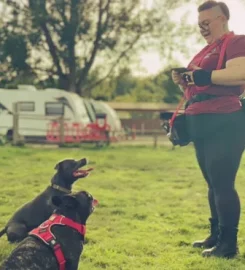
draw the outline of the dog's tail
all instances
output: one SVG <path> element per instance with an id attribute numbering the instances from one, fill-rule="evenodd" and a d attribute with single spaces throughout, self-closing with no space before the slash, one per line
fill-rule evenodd
<path id="1" fill-rule="evenodd" d="M 2 237 L 6 232 L 6 227 L 0 231 L 0 237 Z"/>

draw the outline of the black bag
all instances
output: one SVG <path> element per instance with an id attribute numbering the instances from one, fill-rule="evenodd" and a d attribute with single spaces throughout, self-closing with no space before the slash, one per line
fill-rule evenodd
<path id="1" fill-rule="evenodd" d="M 174 145 L 186 146 L 187 145 L 192 141 L 192 135 L 190 127 L 192 126 L 187 119 L 188 115 L 187 117 L 185 114 L 179 114 L 174 120 L 171 128 L 169 124 L 168 130 L 169 129 L 168 133 L 169 139 L 173 144 Z M 199 94 L 194 96 L 185 104 L 185 109 L 191 104 L 202 101 L 212 99 L 217 97 L 215 95 L 203 94 Z"/>
<path id="2" fill-rule="evenodd" d="M 240 100 L 242 107 L 243 112 L 245 112 L 245 97 L 241 97 Z"/>
<path id="3" fill-rule="evenodd" d="M 186 115 L 184 114 L 183 114 L 176 116 L 176 117 L 173 122 L 172 127 L 170 125 L 169 121 L 164 123 L 163 126 L 164 130 L 167 132 L 167 136 L 174 146 L 178 145 L 181 146 L 185 146 L 189 144 L 191 142 L 186 121 Z"/>

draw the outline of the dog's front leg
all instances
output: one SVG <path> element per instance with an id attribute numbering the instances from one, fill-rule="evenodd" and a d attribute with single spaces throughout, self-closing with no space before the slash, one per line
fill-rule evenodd
<path id="1" fill-rule="evenodd" d="M 19 242 L 21 241 L 28 236 L 28 233 L 27 228 L 24 224 L 18 223 L 11 223 L 7 228 L 6 232 L 8 240 L 11 243 Z"/>
<path id="2" fill-rule="evenodd" d="M 79 262 L 76 263 L 71 261 L 72 260 L 67 260 L 66 265 L 66 270 L 78 270 L 78 268 Z"/>

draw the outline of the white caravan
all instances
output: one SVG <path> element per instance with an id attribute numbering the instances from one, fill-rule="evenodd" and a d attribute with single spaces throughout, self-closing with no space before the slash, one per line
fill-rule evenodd
<path id="1" fill-rule="evenodd" d="M 9 130 L 12 130 L 13 126 L 13 118 L 12 114 L 13 110 L 13 103 L 20 102 L 19 111 L 20 109 L 20 115 L 19 126 L 19 134 L 28 137 L 41 137 L 46 136 L 47 128 L 50 121 L 47 116 L 59 117 L 64 109 L 64 116 L 67 122 L 78 122 L 85 125 L 91 122 L 88 115 L 82 98 L 77 94 L 58 89 L 51 89 L 37 90 L 34 86 L 28 85 L 19 85 L 17 89 L 0 89 L 0 134 L 6 135 Z"/>
<path id="2" fill-rule="evenodd" d="M 109 105 L 102 101 L 92 100 L 90 100 L 90 101 L 96 112 L 97 113 L 105 113 L 107 116 L 107 121 L 110 126 L 112 131 L 119 132 L 123 131 L 122 130 L 122 126 L 121 121 L 115 110 L 109 106 Z"/>

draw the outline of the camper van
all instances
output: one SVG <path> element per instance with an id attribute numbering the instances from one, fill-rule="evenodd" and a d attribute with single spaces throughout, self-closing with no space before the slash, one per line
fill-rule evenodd
<path id="1" fill-rule="evenodd" d="M 0 134 L 5 135 L 13 129 L 13 103 L 19 102 L 19 111 L 20 115 L 19 122 L 19 134 L 28 137 L 41 137 L 46 136 L 47 128 L 50 121 L 56 117 L 63 115 L 67 122 L 78 122 L 86 125 L 91 122 L 84 104 L 82 98 L 76 94 L 58 89 L 51 89 L 37 90 L 34 86 L 28 85 L 19 85 L 17 89 L 0 89 Z"/>
<path id="2" fill-rule="evenodd" d="M 90 103 L 91 108 L 92 108 L 95 113 L 105 113 L 107 117 L 107 121 L 111 128 L 111 129 L 114 133 L 119 135 L 123 133 L 123 131 L 121 121 L 118 115 L 114 109 L 109 106 L 109 105 L 102 101 L 93 100 L 91 99 L 89 100 L 84 99 L 84 101 L 86 100 L 87 103 Z M 88 107 L 86 103 L 86 107 Z"/>

